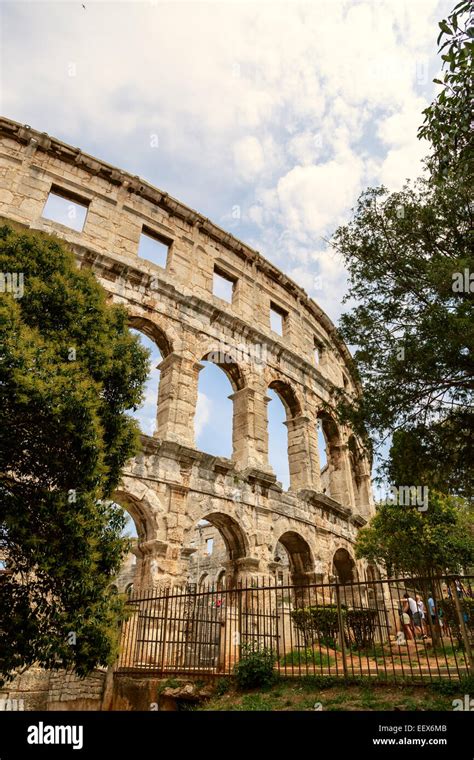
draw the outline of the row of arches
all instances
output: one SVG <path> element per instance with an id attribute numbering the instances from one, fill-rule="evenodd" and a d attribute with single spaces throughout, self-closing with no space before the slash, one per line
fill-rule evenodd
<path id="1" fill-rule="evenodd" d="M 210 454 L 238 460 L 244 458 L 253 447 L 261 460 L 261 466 L 271 467 L 284 489 L 316 486 L 317 490 L 338 501 L 354 507 L 360 507 L 369 499 L 364 485 L 365 466 L 363 453 L 353 436 L 345 443 L 334 419 L 327 410 L 318 410 L 315 420 L 309 420 L 295 391 L 289 382 L 281 379 L 271 379 L 261 387 L 262 402 L 257 410 L 258 399 L 249 398 L 255 391 L 248 386 L 249 379 L 243 369 L 228 356 L 208 350 L 196 366 L 197 382 L 195 405 L 193 410 L 194 440 L 198 449 Z M 168 378 L 171 364 L 167 363 L 167 357 L 175 356 L 172 345 L 158 327 L 142 318 L 131 318 L 131 328 L 150 351 L 152 367 L 142 406 L 133 413 L 145 434 L 152 435 L 156 433 L 157 409 L 159 426 L 160 412 L 170 405 L 167 395 L 173 384 Z M 188 385 L 186 393 L 190 396 L 189 384 L 193 378 L 182 378 Z M 167 374 L 163 390 L 160 386 L 164 379 L 161 369 Z M 254 418 L 249 420 L 251 406 Z"/>
<path id="2" fill-rule="evenodd" d="M 187 581 L 198 585 L 211 582 L 231 586 L 252 574 L 245 565 L 252 552 L 250 538 L 235 517 L 223 512 L 214 511 L 206 514 L 198 520 L 183 546 L 183 556 L 187 556 L 188 564 L 185 574 Z M 277 579 L 283 572 L 294 585 L 303 585 L 320 580 L 337 581 L 342 584 L 358 580 L 355 560 L 346 547 L 340 547 L 335 550 L 329 563 L 322 563 L 307 539 L 296 530 L 287 529 L 278 535 L 270 552 L 267 567 L 260 567 L 259 572 Z M 140 586 L 145 579 L 141 564 L 146 558 L 142 548 L 147 541 L 148 533 L 140 518 L 140 512 L 133 509 L 133 518 L 130 511 L 132 502 L 124 510 L 129 518 L 125 533 L 127 537 L 132 539 L 132 549 L 119 574 L 117 583 L 123 587 Z"/>

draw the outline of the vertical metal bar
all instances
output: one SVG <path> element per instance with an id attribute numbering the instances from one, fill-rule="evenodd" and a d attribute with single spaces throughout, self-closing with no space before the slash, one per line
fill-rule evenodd
<path id="1" fill-rule="evenodd" d="M 471 676 L 474 672 L 473 665 L 473 657 L 469 637 L 465 623 L 463 614 L 459 600 L 455 580 L 450 579 L 450 585 L 453 599 L 460 628 L 461 634 L 463 640 L 465 657 L 467 659 L 468 671 Z"/>
<path id="2" fill-rule="evenodd" d="M 343 620 L 340 597 L 339 584 L 340 583 L 336 583 L 335 586 L 336 598 L 337 610 L 339 633 L 340 646 L 341 650 L 343 667 L 344 677 L 347 678 L 348 676 L 347 660 L 346 655 L 344 635 L 343 626 Z"/>

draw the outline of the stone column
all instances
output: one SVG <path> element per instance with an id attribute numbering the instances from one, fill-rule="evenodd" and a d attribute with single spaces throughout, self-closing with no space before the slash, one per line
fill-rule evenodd
<path id="1" fill-rule="evenodd" d="M 374 511 L 370 467 L 368 460 L 364 457 L 360 464 L 359 473 L 359 484 L 358 493 L 359 510 L 362 516 L 366 518 L 370 518 Z"/>
<path id="2" fill-rule="evenodd" d="M 271 472 L 271 468 L 268 461 L 267 404 L 269 400 L 261 391 L 249 387 L 245 387 L 228 396 L 233 402 L 233 458 L 240 469 L 244 469 L 249 467 Z"/>
<path id="3" fill-rule="evenodd" d="M 204 367 L 199 363 L 183 357 L 173 352 L 165 358 L 158 366 L 161 372 L 158 399 L 157 426 L 155 437 L 171 441 L 194 448 L 195 444 L 194 429 L 194 419 L 197 401 L 199 371 Z"/>
<path id="4" fill-rule="evenodd" d="M 349 494 L 347 466 L 346 446 L 342 444 L 329 443 L 328 447 L 329 483 L 330 495 L 332 499 L 343 505 L 349 505 L 350 501 Z"/>
<path id="5" fill-rule="evenodd" d="M 317 435 L 311 436 L 311 419 L 303 414 L 284 422 L 288 429 L 288 452 L 290 476 L 290 489 L 296 491 L 303 489 L 313 489 L 317 491 L 321 491 L 319 467 L 319 455 L 317 449 Z"/>

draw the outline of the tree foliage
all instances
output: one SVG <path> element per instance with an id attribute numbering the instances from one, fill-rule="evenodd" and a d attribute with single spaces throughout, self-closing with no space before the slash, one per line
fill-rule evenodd
<path id="1" fill-rule="evenodd" d="M 136 449 L 138 428 L 126 411 L 139 405 L 148 366 L 148 355 L 127 328 L 127 313 L 120 307 L 107 304 L 104 291 L 90 272 L 78 269 L 73 254 L 57 239 L 40 233 L 15 230 L 9 223 L 0 227 L 0 271 L 24 275 L 24 293 L 20 299 L 9 292 L 2 293 L 0 304 L 0 401 L 3 417 L 0 441 L 0 551 L 7 563 L 7 571 L 0 574 L 0 676 L 36 661 L 45 667 L 70 666 L 84 674 L 97 664 L 105 664 L 112 654 L 119 601 L 107 590 L 112 575 L 118 570 L 124 553 L 123 514 L 110 501 L 123 465 Z"/>
<path id="2" fill-rule="evenodd" d="M 372 434 L 382 437 L 400 428 L 413 437 L 422 430 L 433 439 L 429 448 L 432 455 L 445 456 L 438 443 L 454 441 L 456 446 L 455 459 L 469 463 L 473 424 L 472 399 L 474 384 L 474 297 L 469 290 L 453 291 L 455 278 L 474 268 L 472 249 L 472 213 L 469 188 L 457 178 L 439 185 L 420 179 L 414 185 L 407 184 L 400 192 L 389 194 L 385 188 L 368 189 L 360 198 L 352 222 L 337 230 L 333 242 L 344 257 L 350 276 L 350 290 L 345 299 L 355 299 L 358 304 L 341 318 L 341 330 L 348 343 L 356 346 L 354 360 L 365 391 L 361 400 L 341 400 L 340 411 L 362 430 L 364 424 Z M 458 474 L 463 480 L 457 484 L 462 494 L 470 491 L 473 475 L 456 466 L 449 485 L 455 487 Z"/>
<path id="3" fill-rule="evenodd" d="M 473 131 L 472 126 L 474 27 L 471 0 L 462 0 L 454 8 L 450 16 L 439 23 L 440 32 L 437 41 L 443 64 L 444 75 L 442 80 L 437 79 L 433 81 L 442 87 L 439 94 L 429 107 L 423 111 L 425 117 L 423 125 L 419 129 L 419 137 L 430 141 L 432 148 L 429 164 L 433 176 L 441 179 L 454 170 L 472 177 L 473 161 Z"/>
<path id="4" fill-rule="evenodd" d="M 425 112 L 425 123 L 418 134 L 431 141 L 432 153 L 427 162 L 428 175 L 392 194 L 385 187 L 369 188 L 360 197 L 351 222 L 336 231 L 332 243 L 342 256 L 349 272 L 349 292 L 344 300 L 357 303 L 341 320 L 341 332 L 348 343 L 355 347 L 354 361 L 364 392 L 363 399 L 348 399 L 340 393 L 338 401 L 340 416 L 355 425 L 361 434 L 384 440 L 394 435 L 388 470 L 390 478 L 398 483 L 435 485 L 440 490 L 473 498 L 472 433 L 474 429 L 473 391 L 474 295 L 473 210 L 470 165 L 472 161 L 472 139 L 470 102 L 472 98 L 472 26 L 469 21 L 469 4 L 460 1 L 448 19 L 440 23 L 445 72 L 442 92 Z"/>
<path id="5" fill-rule="evenodd" d="M 376 514 L 368 525 L 360 529 L 356 543 L 356 557 L 365 559 L 384 567 L 389 576 L 400 573 L 413 576 L 428 577 L 444 573 L 459 573 L 472 564 L 474 553 L 474 540 L 472 516 L 467 514 L 466 508 L 461 499 L 431 491 L 427 511 L 421 511 L 413 506 L 402 506 L 398 504 L 384 503 L 378 506 Z"/>

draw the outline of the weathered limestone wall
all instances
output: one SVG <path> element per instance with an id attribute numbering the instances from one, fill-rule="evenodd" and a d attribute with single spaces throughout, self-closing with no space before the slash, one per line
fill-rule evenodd
<path id="1" fill-rule="evenodd" d="M 83 679 L 64 671 L 47 671 L 37 667 L 31 667 L 6 685 L 0 691 L 0 705 L 5 704 L 9 710 L 13 704 L 15 709 L 50 711 L 55 710 L 101 710 L 106 678 L 106 671 L 98 670 L 89 676 Z"/>
<path id="2" fill-rule="evenodd" d="M 349 395 L 359 393 L 350 371 L 350 356 L 329 319 L 304 291 L 263 257 L 197 213 L 149 184 L 42 133 L 0 118 L 0 215 L 35 229 L 59 235 L 74 249 L 80 267 L 91 268 L 114 302 L 126 305 L 131 325 L 155 340 L 163 357 L 157 405 L 157 426 L 154 436 L 143 436 L 143 453 L 129 463 L 116 499 L 134 517 L 138 533 L 135 587 L 181 581 L 187 577 L 194 528 L 199 520 L 208 519 L 221 534 L 228 553 L 227 576 L 235 578 L 272 573 L 277 542 L 286 547 L 295 579 L 326 579 L 332 572 L 334 554 L 339 548 L 351 553 L 357 530 L 373 512 L 369 460 L 350 430 L 337 425 L 330 411 L 332 389 L 344 388 Z M 201 361 L 223 350 L 221 365 L 231 381 L 234 413 L 232 459 L 209 456 L 195 449 L 194 420 Z M 276 390 L 286 408 L 291 484 L 285 493 L 269 466 L 267 423 L 268 387 Z M 80 233 L 42 216 L 50 189 L 88 206 L 84 228 Z M 168 246 L 167 264 L 162 268 L 137 256 L 141 231 L 156 233 Z M 214 269 L 234 280 L 232 304 L 212 294 Z M 329 462 L 321 483 L 317 435 L 318 419 L 325 430 Z M 270 309 L 273 304 L 285 314 L 282 337 L 270 329 Z M 243 345 L 249 348 L 247 355 L 235 351 Z M 315 361 L 314 345 L 319 347 L 319 361 Z"/>

